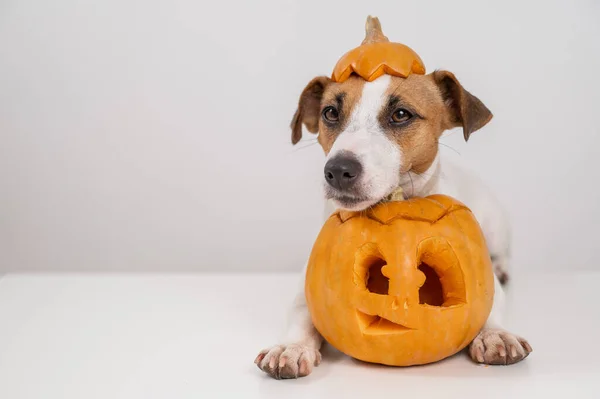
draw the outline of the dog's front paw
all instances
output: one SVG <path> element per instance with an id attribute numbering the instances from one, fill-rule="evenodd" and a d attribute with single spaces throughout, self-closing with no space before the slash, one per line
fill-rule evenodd
<path id="1" fill-rule="evenodd" d="M 479 363 L 495 365 L 507 365 L 516 363 L 527 357 L 532 350 L 532 348 L 526 340 L 520 337 L 501 329 L 483 329 L 477 336 L 470 345 L 469 352 L 472 359 Z"/>
<path id="2" fill-rule="evenodd" d="M 289 379 L 307 376 L 311 373 L 313 366 L 318 366 L 321 361 L 321 355 L 319 351 L 300 344 L 291 344 L 289 345 L 279 345 L 261 351 L 255 360 L 255 364 L 262 370 L 271 376 L 276 379 Z"/>

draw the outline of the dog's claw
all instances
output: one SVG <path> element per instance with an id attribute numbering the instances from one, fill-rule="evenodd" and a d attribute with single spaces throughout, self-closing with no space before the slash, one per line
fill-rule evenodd
<path id="1" fill-rule="evenodd" d="M 506 347 L 505 349 L 504 344 L 498 344 L 500 345 L 496 345 L 496 346 L 499 356 L 503 358 L 506 357 Z"/>
<path id="2" fill-rule="evenodd" d="M 254 363 L 258 365 L 260 363 L 267 353 L 268 352 L 264 351 L 258 354 L 256 358 L 255 357 Z"/>
<path id="3" fill-rule="evenodd" d="M 475 359 L 476 357 L 477 362 L 482 363 L 484 362 L 484 358 L 483 353 L 481 349 L 477 349 L 476 352 Z"/>
<path id="4" fill-rule="evenodd" d="M 524 347 L 528 354 L 532 352 L 533 350 L 531 346 L 528 342 L 528 341 L 522 338 L 519 338 L 519 343 Z"/>
<path id="5" fill-rule="evenodd" d="M 303 376 L 307 375 L 308 373 L 308 365 L 306 360 L 301 360 L 299 364 L 299 370 L 298 375 Z"/>

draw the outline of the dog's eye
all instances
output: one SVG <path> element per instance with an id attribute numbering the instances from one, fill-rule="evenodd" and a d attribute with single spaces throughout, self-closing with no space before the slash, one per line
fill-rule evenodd
<path id="1" fill-rule="evenodd" d="M 412 118 L 413 116 L 410 112 L 405 109 L 400 108 L 394 111 L 391 117 L 391 123 L 396 124 L 398 124 L 406 122 Z"/>
<path id="2" fill-rule="evenodd" d="M 328 122 L 337 122 L 339 119 L 339 114 L 336 108 L 332 106 L 327 106 L 329 107 L 324 108 L 322 112 L 322 115 L 324 119 Z"/>

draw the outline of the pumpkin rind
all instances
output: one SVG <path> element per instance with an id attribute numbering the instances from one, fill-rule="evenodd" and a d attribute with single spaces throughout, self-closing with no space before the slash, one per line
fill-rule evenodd
<path id="1" fill-rule="evenodd" d="M 350 51 L 343 55 L 334 68 L 332 75 L 332 80 L 339 83 L 344 82 L 354 73 L 369 82 L 374 80 L 385 74 L 406 78 L 412 73 L 419 74 L 425 74 L 425 68 L 423 63 L 419 56 L 409 47 L 399 43 L 383 42 L 385 43 L 374 43 L 360 46 Z"/>
<path id="2" fill-rule="evenodd" d="M 447 196 L 437 195 L 407 201 L 383 203 L 365 212 L 336 212 L 325 223 L 313 247 L 307 268 L 305 292 L 308 306 L 315 327 L 330 344 L 348 355 L 363 361 L 398 366 L 405 366 L 435 362 L 459 352 L 471 342 L 483 326 L 491 310 L 494 292 L 492 265 L 480 227 L 470 210 L 463 204 Z M 435 305 L 420 302 L 427 294 L 423 289 L 438 280 L 442 296 L 444 301 Z"/>
<path id="3" fill-rule="evenodd" d="M 419 74 L 425 74 L 425 67 L 420 57 L 409 47 L 403 44 L 390 42 L 383 33 L 378 19 L 369 16 L 366 25 L 366 36 L 361 45 L 351 50 L 342 56 L 334 68 L 332 75 L 332 80 L 339 83 L 344 82 L 354 73 L 367 81 L 372 81 L 385 74 L 406 78 L 412 73 Z"/>

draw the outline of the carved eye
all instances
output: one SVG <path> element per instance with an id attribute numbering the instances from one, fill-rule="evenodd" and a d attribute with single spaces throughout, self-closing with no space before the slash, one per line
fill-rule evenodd
<path id="1" fill-rule="evenodd" d="M 322 112 L 322 116 L 326 122 L 334 123 L 339 120 L 339 114 L 338 110 L 334 107 L 333 106 L 329 106 L 325 108 L 324 108 Z"/>
<path id="2" fill-rule="evenodd" d="M 401 124 L 406 122 L 410 120 L 413 116 L 410 112 L 405 109 L 399 108 L 393 112 L 390 122 L 393 124 Z"/>

